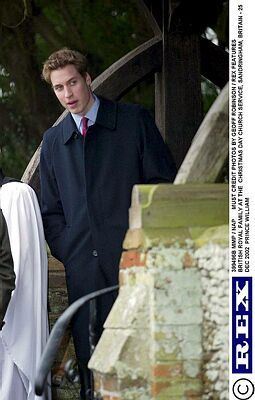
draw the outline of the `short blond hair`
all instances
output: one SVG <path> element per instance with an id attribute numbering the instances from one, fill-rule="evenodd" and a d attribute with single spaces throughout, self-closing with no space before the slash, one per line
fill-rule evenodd
<path id="1" fill-rule="evenodd" d="M 86 56 L 77 51 L 67 48 L 63 48 L 51 54 L 48 58 L 43 64 L 42 77 L 47 83 L 51 84 L 50 76 L 52 71 L 62 68 L 68 65 L 74 65 L 79 73 L 84 76 L 87 71 L 87 60 Z"/>

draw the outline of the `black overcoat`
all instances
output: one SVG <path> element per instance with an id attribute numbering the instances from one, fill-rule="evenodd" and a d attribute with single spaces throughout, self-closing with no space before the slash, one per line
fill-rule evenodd
<path id="1" fill-rule="evenodd" d="M 173 160 L 150 114 L 140 106 L 117 103 L 101 98 L 95 125 L 89 126 L 85 139 L 81 136 L 70 113 L 56 126 L 50 128 L 44 135 L 41 153 L 40 168 L 41 192 L 41 207 L 46 239 L 53 255 L 65 265 L 67 289 L 70 304 L 82 296 L 105 287 L 118 284 L 119 263 L 123 241 L 128 225 L 128 210 L 130 206 L 132 188 L 135 184 L 169 182 L 173 180 L 176 172 Z M 89 333 L 89 308 L 86 304 L 75 316 L 72 322 L 72 331 L 76 353 L 82 373 L 81 378 L 88 375 L 87 364 L 90 356 Z M 97 326 L 97 334 L 99 338 L 105 320 L 116 296 L 109 295 L 98 299 Z M 83 379 L 80 379 L 83 391 Z"/>
<path id="2" fill-rule="evenodd" d="M 41 192 L 41 208 L 47 242 L 53 255 L 64 264 L 69 272 L 74 270 L 76 265 L 84 263 L 84 274 L 87 274 L 88 292 L 90 275 L 85 266 L 93 255 L 97 254 L 101 270 L 109 285 L 116 284 L 118 280 L 118 265 L 125 233 L 128 227 L 128 210 L 130 206 L 131 192 L 134 184 L 147 183 L 172 182 L 176 172 L 172 157 L 148 111 L 137 105 L 117 103 L 100 98 L 100 104 L 95 124 L 88 129 L 85 139 L 79 133 L 70 113 L 56 126 L 50 128 L 44 133 L 40 164 Z M 91 289 L 97 289 L 92 284 Z"/>

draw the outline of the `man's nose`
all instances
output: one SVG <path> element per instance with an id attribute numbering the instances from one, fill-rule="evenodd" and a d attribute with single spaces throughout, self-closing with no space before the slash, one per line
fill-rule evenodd
<path id="1" fill-rule="evenodd" d="M 70 87 L 65 87 L 64 90 L 64 94 L 66 98 L 68 98 L 72 96 L 72 91 Z"/>

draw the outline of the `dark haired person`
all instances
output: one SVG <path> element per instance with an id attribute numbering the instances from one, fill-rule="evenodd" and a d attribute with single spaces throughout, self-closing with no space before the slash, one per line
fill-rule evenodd
<path id="1" fill-rule="evenodd" d="M 86 57 L 78 52 L 64 48 L 52 54 L 44 63 L 42 76 L 52 87 L 55 94 L 61 104 L 70 113 L 56 126 L 52 127 L 45 132 L 42 145 L 40 165 L 41 195 L 41 208 L 47 242 L 53 255 L 63 263 L 65 267 L 68 294 L 70 303 L 86 294 L 118 283 L 118 269 L 124 236 L 128 226 L 128 210 L 130 206 L 131 192 L 134 185 L 170 182 L 174 179 L 176 171 L 172 158 L 149 112 L 139 105 L 117 103 L 97 96 L 90 90 L 91 78 L 87 70 Z M 88 333 L 89 314 L 88 307 L 84 306 L 74 319 L 72 327 L 75 349 L 81 372 L 81 398 L 86 399 L 86 392 L 89 388 L 87 364 L 90 356 Z M 115 299 L 111 294 L 99 300 L 97 326 L 100 335 L 104 321 Z M 88 384 L 84 386 L 83 375 Z"/>

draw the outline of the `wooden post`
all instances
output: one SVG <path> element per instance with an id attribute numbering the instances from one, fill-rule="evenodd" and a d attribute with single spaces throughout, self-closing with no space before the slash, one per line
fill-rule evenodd
<path id="1" fill-rule="evenodd" d="M 179 1 L 174 2 L 168 1 L 162 1 L 163 13 L 163 24 L 162 28 L 163 44 L 163 57 L 162 72 L 156 73 L 155 86 L 155 109 L 156 121 L 163 136 L 170 148 L 176 161 L 177 167 L 181 164 L 190 146 L 192 139 L 196 132 L 202 119 L 201 90 L 200 59 L 200 46 L 198 34 L 185 31 L 182 24 L 181 15 L 177 15 L 181 25 L 177 25 L 174 17 Z M 172 3 L 176 3 L 174 7 Z"/>

